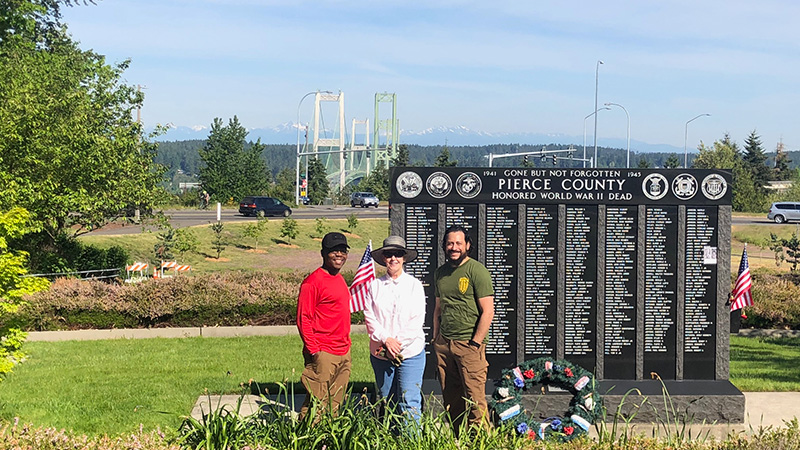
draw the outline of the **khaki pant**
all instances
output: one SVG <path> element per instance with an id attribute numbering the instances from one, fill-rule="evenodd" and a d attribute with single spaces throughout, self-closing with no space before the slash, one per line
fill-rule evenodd
<path id="1" fill-rule="evenodd" d="M 349 351 L 344 355 L 335 355 L 321 351 L 313 356 L 304 353 L 305 367 L 301 377 L 301 382 L 308 392 L 300 412 L 300 419 L 304 418 L 308 412 L 312 396 L 320 400 L 318 415 L 323 413 L 329 407 L 334 415 L 338 414 L 339 409 L 344 399 L 351 372 L 351 356 Z"/>
<path id="2" fill-rule="evenodd" d="M 485 355 L 485 345 L 481 344 L 480 348 L 471 347 L 467 341 L 448 340 L 440 335 L 434 342 L 434 350 L 436 354 L 438 375 L 442 388 L 444 407 L 449 413 L 454 428 L 458 430 L 464 418 L 469 403 L 470 408 L 467 417 L 470 425 L 489 426 L 488 406 L 485 391 L 488 365 Z"/>

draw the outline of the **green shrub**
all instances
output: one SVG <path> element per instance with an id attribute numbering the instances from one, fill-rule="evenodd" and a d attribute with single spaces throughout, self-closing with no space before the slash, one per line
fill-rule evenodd
<path id="1" fill-rule="evenodd" d="M 358 225 L 358 219 L 354 212 L 352 213 L 347 216 L 347 220 L 348 224 L 347 227 L 350 232 L 354 232 Z"/>
<path id="2" fill-rule="evenodd" d="M 296 220 L 288 217 L 283 220 L 280 232 L 281 237 L 286 237 L 293 241 L 297 237 L 299 233 L 298 224 Z"/>
<path id="3" fill-rule="evenodd" d="M 216 259 L 219 259 L 222 251 L 224 250 L 227 243 L 223 235 L 224 225 L 221 221 L 211 225 L 211 228 L 214 233 L 214 236 L 212 240 L 212 247 L 216 252 Z"/>
<path id="4" fill-rule="evenodd" d="M 317 217 L 315 220 L 315 227 L 316 237 L 322 238 L 326 234 L 328 233 L 330 228 L 327 223 L 327 219 L 323 217 Z"/>
<path id="5" fill-rule="evenodd" d="M 26 235 L 24 239 L 15 239 L 10 242 L 10 249 L 27 251 L 30 256 L 29 268 L 31 273 L 61 273 L 85 270 L 91 270 L 115 268 L 123 268 L 128 260 L 128 252 L 120 246 L 112 246 L 106 249 L 99 248 L 63 234 L 57 237 L 53 244 L 47 244 L 48 237 L 40 233 Z"/>

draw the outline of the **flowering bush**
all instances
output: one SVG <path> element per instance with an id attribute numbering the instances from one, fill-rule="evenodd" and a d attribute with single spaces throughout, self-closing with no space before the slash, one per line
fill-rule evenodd
<path id="1" fill-rule="evenodd" d="M 154 279 L 138 284 L 112 284 L 96 281 L 83 281 L 72 279 L 60 279 L 54 282 L 50 290 L 25 297 L 28 303 L 20 312 L 24 326 L 29 330 L 185 326 L 224 326 L 294 324 L 298 288 L 305 274 L 297 272 L 288 273 L 268 272 L 229 272 L 198 276 L 181 276 L 163 279 Z"/>
<path id="2" fill-rule="evenodd" d="M 742 327 L 800 329 L 800 279 L 790 274 L 777 275 L 764 270 L 757 269 L 752 272 L 752 290 L 754 305 L 744 309 L 748 318 L 742 322 Z M 734 272 L 733 277 L 737 276 Z"/>

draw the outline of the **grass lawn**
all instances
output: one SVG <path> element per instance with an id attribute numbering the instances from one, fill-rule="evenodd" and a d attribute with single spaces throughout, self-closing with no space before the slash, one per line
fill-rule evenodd
<path id="1" fill-rule="evenodd" d="M 197 399 L 206 389 L 212 393 L 242 393 L 241 383 L 247 384 L 251 379 L 259 383 L 269 383 L 287 380 L 297 382 L 303 367 L 302 344 L 298 336 L 275 337 L 151 339 L 52 342 L 30 342 L 24 347 L 31 357 L 0 383 L 0 418 L 7 420 L 18 416 L 23 423 L 61 428 L 87 434 L 117 434 L 138 430 L 140 422 L 147 431 L 159 426 L 166 432 L 177 429 L 181 415 L 188 415 Z M 374 378 L 369 361 L 367 335 L 353 335 L 353 382 L 372 382 Z"/>
<path id="2" fill-rule="evenodd" d="M 316 219 L 297 219 L 299 235 L 294 240 L 280 236 L 283 218 L 268 218 L 266 230 L 258 242 L 242 235 L 247 223 L 241 222 L 225 223 L 223 233 L 226 244 L 218 259 L 211 243 L 214 235 L 209 225 L 186 227 L 195 234 L 199 242 L 197 252 L 188 252 L 184 255 L 176 254 L 175 259 L 181 264 L 191 264 L 193 276 L 215 271 L 238 270 L 312 270 L 320 265 L 321 260 L 319 252 L 323 233 L 318 232 Z M 322 231 L 341 231 L 347 235 L 351 250 L 349 259 L 343 270 L 355 272 L 365 248 L 371 239 L 374 248 L 379 247 L 389 232 L 389 219 L 359 219 L 355 229 L 349 230 L 347 219 L 324 219 Z M 81 241 L 103 248 L 118 245 L 128 251 L 132 261 L 156 262 L 153 250 L 158 232 L 144 232 L 135 234 L 105 235 L 82 235 Z"/>
<path id="3" fill-rule="evenodd" d="M 748 338 L 736 336 L 731 336 L 731 351 L 730 379 L 741 391 L 800 391 L 800 371 L 797 367 L 797 361 L 800 361 L 800 338 Z"/>
<path id="4" fill-rule="evenodd" d="M 207 389 L 210 393 L 241 393 L 240 384 L 253 380 L 262 384 L 287 380 L 297 382 L 302 368 L 301 343 L 297 336 L 275 337 L 154 339 L 52 342 L 31 342 L 26 346 L 31 358 L 16 368 L 12 375 L 0 383 L 0 419 L 20 417 L 23 422 L 68 429 L 80 433 L 114 435 L 138 429 L 140 422 L 146 431 L 159 426 L 166 432 L 174 431 L 180 423 L 179 415 L 188 415 L 197 398 Z M 743 391 L 800 391 L 800 371 L 796 370 L 796 361 L 800 360 L 800 338 L 765 340 L 733 336 L 731 342 L 731 381 Z M 353 382 L 371 383 L 374 378 L 369 364 L 367 335 L 353 335 Z"/>

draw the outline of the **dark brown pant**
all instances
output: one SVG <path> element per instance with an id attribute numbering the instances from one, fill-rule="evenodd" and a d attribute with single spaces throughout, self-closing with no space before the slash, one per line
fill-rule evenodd
<path id="1" fill-rule="evenodd" d="M 449 413 L 454 427 L 458 429 L 463 421 L 469 402 L 469 412 L 466 417 L 471 425 L 487 426 L 489 424 L 488 409 L 485 392 L 488 365 L 485 355 L 485 345 L 481 344 L 480 348 L 471 347 L 467 341 L 448 340 L 440 335 L 434 342 L 434 350 L 436 354 L 438 375 L 442 388 L 444 407 Z"/>
<path id="2" fill-rule="evenodd" d="M 301 377 L 301 382 L 308 392 L 300 412 L 300 419 L 304 418 L 308 412 L 312 396 L 320 400 L 318 414 L 323 413 L 328 407 L 336 416 L 344 399 L 351 372 L 351 356 L 349 351 L 344 355 L 335 355 L 321 351 L 313 356 L 304 353 L 305 367 Z"/>

